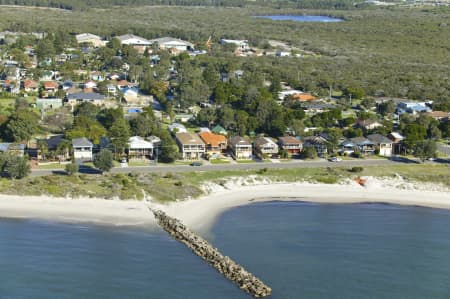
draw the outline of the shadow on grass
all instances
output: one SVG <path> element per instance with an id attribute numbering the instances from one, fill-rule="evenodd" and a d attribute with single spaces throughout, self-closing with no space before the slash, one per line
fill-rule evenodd
<path id="1" fill-rule="evenodd" d="M 80 165 L 79 168 L 78 172 L 82 174 L 102 174 L 102 171 L 98 169 L 94 168 L 90 166 L 82 165 Z"/>
<path id="2" fill-rule="evenodd" d="M 401 163 L 410 164 L 420 164 L 420 161 L 414 160 L 406 157 L 402 157 L 396 156 L 395 157 L 391 157 L 390 160 L 393 161 Z"/>

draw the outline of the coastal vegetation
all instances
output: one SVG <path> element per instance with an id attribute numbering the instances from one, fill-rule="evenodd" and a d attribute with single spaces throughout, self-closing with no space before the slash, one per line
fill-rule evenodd
<path id="1" fill-rule="evenodd" d="M 142 200 L 148 196 L 159 202 L 167 202 L 198 197 L 204 194 L 201 187 L 210 183 L 225 185 L 228 180 L 238 177 L 244 177 L 242 184 L 249 184 L 261 182 L 291 182 L 304 181 L 333 184 L 356 178 L 360 176 L 372 176 L 382 178 L 401 178 L 406 182 L 416 182 L 417 185 L 429 183 L 439 184 L 450 189 L 450 174 L 446 165 L 412 164 L 414 165 L 376 166 L 365 167 L 356 173 L 352 168 L 341 167 L 335 168 L 309 168 L 253 170 L 241 171 L 203 171 L 187 173 L 146 174 L 142 173 L 116 174 L 96 175 L 76 174 L 71 176 L 57 175 L 38 177 L 28 177 L 21 180 L 14 180 L 0 179 L 0 193 L 29 196 L 47 195 L 57 197 L 89 197 L 111 199 L 118 198 L 124 200 Z"/>

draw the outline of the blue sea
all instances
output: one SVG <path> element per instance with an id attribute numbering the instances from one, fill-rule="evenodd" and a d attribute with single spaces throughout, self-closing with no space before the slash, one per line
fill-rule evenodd
<path id="1" fill-rule="evenodd" d="M 286 21 L 307 22 L 314 22 L 325 23 L 336 22 L 340 22 L 344 21 L 343 19 L 332 17 L 324 16 L 302 15 L 267 15 L 265 16 L 256 16 L 256 18 L 261 18 L 268 19 L 276 21 Z"/>
<path id="2" fill-rule="evenodd" d="M 293 202 L 267 202 L 231 209 L 220 216 L 211 230 L 202 234 L 224 253 L 251 271 L 274 289 L 271 298 L 320 299 L 348 299 L 381 298 L 404 299 L 450 298 L 450 211 L 445 210 L 377 204 L 358 204 L 340 205 Z M 0 299 L 31 298 L 35 299 L 124 298 L 193 298 L 200 299 L 251 298 L 190 252 L 184 245 L 173 240 L 160 230 L 59 223 L 30 220 L 0 219 Z"/>

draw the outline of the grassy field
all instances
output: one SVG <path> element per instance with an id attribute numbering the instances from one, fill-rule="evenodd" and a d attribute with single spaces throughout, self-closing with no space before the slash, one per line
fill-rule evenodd
<path id="1" fill-rule="evenodd" d="M 410 165 L 378 166 L 366 167 L 359 173 L 351 172 L 349 168 L 306 168 L 284 169 L 266 169 L 242 171 L 194 171 L 187 173 L 145 174 L 140 173 L 118 174 L 90 175 L 79 174 L 74 176 L 58 175 L 39 177 L 30 177 L 20 180 L 0 179 L 0 193 L 6 194 L 29 195 L 49 195 L 57 197 L 94 197 L 110 199 L 117 198 L 124 200 L 142 200 L 147 194 L 159 202 L 165 202 L 190 198 L 195 198 L 203 194 L 200 186 L 207 182 L 224 183 L 229 177 L 254 177 L 262 179 L 268 179 L 274 182 L 291 182 L 306 181 L 333 184 L 345 179 L 361 176 L 369 176 L 393 178 L 400 176 L 407 180 L 431 183 L 440 183 L 450 188 L 450 171 L 447 165 L 414 164 Z"/>

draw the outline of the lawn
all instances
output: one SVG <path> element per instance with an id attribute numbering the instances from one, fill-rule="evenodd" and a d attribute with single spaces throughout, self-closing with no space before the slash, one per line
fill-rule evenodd
<path id="1" fill-rule="evenodd" d="M 221 159 L 211 159 L 208 161 L 212 164 L 229 164 L 230 162 L 229 160 Z"/>

